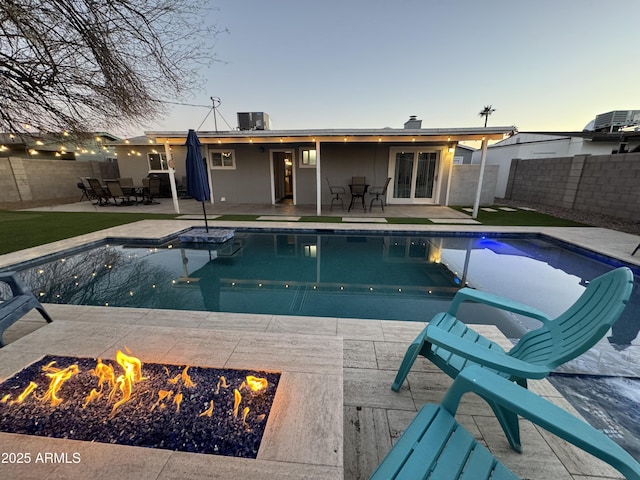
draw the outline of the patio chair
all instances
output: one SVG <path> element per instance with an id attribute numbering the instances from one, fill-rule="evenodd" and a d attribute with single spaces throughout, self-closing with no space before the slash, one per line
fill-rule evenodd
<path id="1" fill-rule="evenodd" d="M 491 404 L 510 410 L 612 466 L 630 480 L 640 480 L 640 464 L 620 446 L 604 434 L 547 400 L 485 369 L 473 365 L 464 369 L 456 378 L 440 405 L 425 404 L 371 476 L 370 480 L 431 478 L 441 480 L 456 479 L 481 480 L 485 479 L 502 480 L 519 478 L 482 445 L 463 427 L 456 421 L 455 416 L 462 396 L 468 392 L 476 393 Z"/>
<path id="2" fill-rule="evenodd" d="M 363 211 L 366 212 L 366 207 L 364 198 L 368 188 L 368 184 L 366 182 L 366 177 L 352 177 L 352 181 L 349 185 L 351 193 L 351 199 L 350 204 L 348 208 L 348 213 L 353 206 L 355 199 L 361 199 Z"/>
<path id="3" fill-rule="evenodd" d="M 380 187 L 371 187 L 368 191 L 369 195 L 375 196 L 375 198 L 372 198 L 370 204 L 370 212 L 374 202 L 379 201 L 381 206 L 382 211 L 384 212 L 384 200 L 386 197 L 387 189 L 390 182 L 391 178 L 387 178 L 384 186 Z"/>
<path id="4" fill-rule="evenodd" d="M 88 178 L 87 181 L 89 184 L 93 193 L 98 201 L 99 206 L 106 206 L 111 204 L 110 200 L 112 197 L 110 193 L 107 189 L 103 188 L 99 181 L 94 178 Z"/>
<path id="5" fill-rule="evenodd" d="M 79 177 L 79 181 L 76 186 L 83 192 L 79 201 L 81 201 L 85 198 L 90 201 L 96 199 L 95 195 L 94 195 L 90 185 L 89 184 L 86 177 Z"/>
<path id="6" fill-rule="evenodd" d="M 153 201 L 155 197 L 160 195 L 160 191 L 161 183 L 160 178 L 156 177 L 147 177 L 142 179 L 143 185 L 143 201 L 146 197 L 145 204 L 159 204 L 159 202 Z"/>
<path id="7" fill-rule="evenodd" d="M 332 185 L 329 180 L 327 176 L 325 178 L 329 188 L 329 190 L 332 196 L 335 195 L 331 200 L 330 211 L 331 211 L 335 203 L 337 206 L 338 202 L 343 210 L 344 206 L 343 199 L 339 196 L 346 193 L 345 187 Z"/>
<path id="8" fill-rule="evenodd" d="M 131 200 L 129 195 L 124 192 L 118 180 L 107 180 L 106 182 L 109 192 L 114 200 L 116 205 L 119 206 L 132 205 L 133 203 Z M 122 199 L 118 205 L 117 199 Z"/>
<path id="9" fill-rule="evenodd" d="M 4 346 L 2 338 L 4 331 L 32 309 L 36 309 L 45 319 L 47 323 L 51 323 L 52 319 L 34 295 L 25 287 L 17 276 L 15 272 L 2 272 L 0 275 L 0 282 L 7 284 L 11 292 L 11 297 L 0 301 L 0 347 Z"/>
<path id="10" fill-rule="evenodd" d="M 623 311 L 633 289 L 633 274 L 628 267 L 620 267 L 592 280 L 577 301 L 563 313 L 554 319 L 531 307 L 499 296 L 466 288 L 459 290 L 454 297 L 448 311 L 436 315 L 408 348 L 391 389 L 399 390 L 417 356 L 422 355 L 454 379 L 463 368 L 471 364 L 477 364 L 493 370 L 526 388 L 528 379 L 540 379 L 545 377 L 556 367 L 579 356 L 598 342 L 607 332 Z M 506 352 L 498 345 L 469 328 L 456 316 L 459 305 L 466 301 L 480 303 L 506 311 L 527 316 L 542 322 L 542 326 L 525 334 L 513 348 Z M 517 415 L 504 409 L 497 405 L 493 405 L 495 413 L 513 449 L 517 451 L 521 449 Z"/>

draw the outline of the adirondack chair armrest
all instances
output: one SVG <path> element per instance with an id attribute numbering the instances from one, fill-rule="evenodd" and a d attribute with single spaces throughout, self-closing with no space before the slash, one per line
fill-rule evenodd
<path id="1" fill-rule="evenodd" d="M 609 464 L 629 479 L 640 480 L 640 464 L 620 446 L 600 431 L 547 400 L 504 378 L 477 366 L 469 366 L 459 374 L 441 404 L 446 410 L 455 415 L 461 396 L 467 392 L 474 392 L 487 400 L 495 402 L 525 418 L 572 444 Z"/>
<path id="2" fill-rule="evenodd" d="M 497 295 L 472 289 L 466 287 L 459 290 L 454 297 L 447 312 L 452 315 L 455 316 L 461 303 L 468 301 L 483 304 L 514 313 L 524 315 L 538 320 L 544 323 L 551 321 L 550 317 L 544 313 L 534 308 L 522 303 Z"/>
<path id="3" fill-rule="evenodd" d="M 14 271 L 10 271 L 8 272 L 0 272 L 0 282 L 6 283 L 10 288 L 13 296 L 24 295 L 31 295 L 31 292 L 28 290 L 26 288 L 19 279 Z"/>
<path id="4" fill-rule="evenodd" d="M 550 373 L 550 369 L 520 360 L 497 350 L 493 350 L 460 337 L 434 325 L 427 325 L 424 340 L 428 342 L 485 367 L 492 368 L 521 378 L 538 379 L 544 378 Z"/>

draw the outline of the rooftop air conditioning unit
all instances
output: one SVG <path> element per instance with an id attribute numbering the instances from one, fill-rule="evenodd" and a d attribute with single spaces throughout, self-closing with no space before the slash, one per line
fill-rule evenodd
<path id="1" fill-rule="evenodd" d="M 613 111 L 597 115 L 594 124 L 594 130 L 597 132 L 614 132 L 619 130 L 624 127 L 633 126 L 640 124 L 640 110 L 625 110 L 621 111 Z"/>
<path id="2" fill-rule="evenodd" d="M 270 130 L 270 123 L 268 114 L 261 112 L 237 112 L 238 126 L 239 130 Z"/>

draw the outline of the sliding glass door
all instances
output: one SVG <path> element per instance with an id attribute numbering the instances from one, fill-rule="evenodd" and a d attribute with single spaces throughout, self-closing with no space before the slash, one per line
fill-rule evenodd
<path id="1" fill-rule="evenodd" d="M 416 149 L 411 150 L 399 149 L 391 149 L 389 170 L 389 174 L 393 179 L 392 197 L 395 203 L 434 203 L 438 172 L 438 153 L 434 151 L 423 151 Z"/>

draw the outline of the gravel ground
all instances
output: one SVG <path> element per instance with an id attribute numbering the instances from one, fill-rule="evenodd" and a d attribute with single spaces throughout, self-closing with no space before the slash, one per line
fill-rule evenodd
<path id="1" fill-rule="evenodd" d="M 588 212 L 569 209 L 529 202 L 501 199 L 497 199 L 496 203 L 507 206 L 516 207 L 525 207 L 532 208 L 542 213 L 548 214 L 557 217 L 571 220 L 593 226 L 601 227 L 633 234 L 640 235 L 640 221 L 636 221 L 605 215 Z"/>

